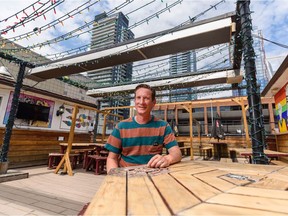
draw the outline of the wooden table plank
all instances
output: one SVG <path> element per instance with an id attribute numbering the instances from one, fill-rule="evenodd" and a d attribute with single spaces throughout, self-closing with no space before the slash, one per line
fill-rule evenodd
<path id="1" fill-rule="evenodd" d="M 197 161 L 197 163 L 202 164 L 204 164 L 208 166 L 216 168 L 220 170 L 225 170 L 228 172 L 230 172 L 238 170 L 240 171 L 241 170 L 246 173 L 247 172 L 251 173 L 253 172 L 257 172 L 263 174 L 261 175 L 266 174 L 274 172 L 279 172 L 277 171 L 283 169 L 283 167 L 282 166 L 268 165 L 264 165 L 256 164 L 258 165 L 252 164 L 233 163 L 229 163 L 229 165 L 226 163 L 220 163 L 213 161 Z"/>
<path id="2" fill-rule="evenodd" d="M 217 170 L 217 168 L 204 166 L 194 166 L 188 169 L 186 167 L 185 169 L 181 168 L 183 169 L 174 169 L 170 168 L 168 169 L 172 172 L 170 173 L 178 172 L 182 172 L 187 173 L 191 175 L 197 174 L 200 173 L 204 173 L 209 172 L 215 170 Z"/>
<path id="3" fill-rule="evenodd" d="M 151 178 L 154 184 L 157 188 L 161 194 L 166 203 L 168 203 L 173 215 L 174 215 L 188 208 L 200 203 L 200 200 L 197 198 L 190 192 L 184 187 L 180 184 L 171 176 L 167 174 L 163 175 L 152 176 Z"/>
<path id="4" fill-rule="evenodd" d="M 142 176 L 138 177 L 132 177 L 128 178 L 128 195 L 127 214 L 130 215 L 139 215 L 143 214 L 144 211 L 146 215 L 169 215 L 171 214 L 168 208 L 159 194 L 157 190 L 151 181 L 148 177 L 149 176 Z M 142 203 L 139 205 L 135 205 L 135 203 Z"/>
<path id="5" fill-rule="evenodd" d="M 269 216 L 273 215 L 274 216 L 281 216 L 285 215 L 287 216 L 287 214 L 283 213 L 277 213 L 272 211 L 268 211 L 251 209 L 244 208 L 231 206 L 224 206 L 216 204 L 211 204 L 203 203 L 194 207 L 179 213 L 178 215 L 180 216 L 193 215 L 198 215 L 196 216 L 202 215 L 207 216 L 207 215 L 211 216 L 230 215 L 254 215 Z"/>
<path id="6" fill-rule="evenodd" d="M 177 172 L 185 172 L 189 171 L 191 173 L 195 173 L 195 170 L 197 170 L 201 168 L 203 169 L 201 170 L 210 170 L 213 168 L 207 168 L 207 166 L 201 165 L 196 164 L 191 166 L 191 164 L 189 167 L 189 164 L 185 166 L 169 167 L 170 173 Z M 197 171 L 196 171 L 197 173 L 199 172 Z M 200 173 L 200 170 L 199 171 Z"/>
<path id="7" fill-rule="evenodd" d="M 259 197 L 259 196 L 269 198 L 288 200 L 288 192 L 284 190 L 283 191 L 279 190 L 267 189 L 260 188 L 246 187 L 237 187 L 227 191 L 230 193 L 232 193 L 242 195 L 252 196 Z"/>
<path id="8" fill-rule="evenodd" d="M 278 170 L 279 175 L 280 174 L 287 175 L 288 177 L 288 167 L 285 167 Z"/>
<path id="9" fill-rule="evenodd" d="M 126 215 L 126 178 L 122 176 L 118 176 L 108 175 L 94 197 L 87 209 L 85 213 L 85 215 Z M 110 204 L 108 208 L 107 204 L 110 203 Z"/>
<path id="10" fill-rule="evenodd" d="M 287 200 L 277 199 L 258 196 L 250 196 L 235 194 L 227 194 L 223 193 L 214 197 L 213 197 L 206 201 L 208 203 L 212 203 L 216 204 L 223 205 L 235 206 L 245 208 L 258 210 L 271 211 L 281 213 L 287 213 Z"/>
<path id="11" fill-rule="evenodd" d="M 202 181 L 189 174 L 185 173 L 171 173 L 171 175 L 175 178 L 182 184 L 192 193 L 202 201 L 204 201 L 222 192 L 218 190 Z"/>
<path id="12" fill-rule="evenodd" d="M 235 185 L 220 178 L 220 176 L 227 174 L 227 172 L 220 170 L 213 170 L 213 171 L 197 174 L 194 175 L 194 176 L 207 184 L 212 186 L 223 192 L 224 192 L 236 186 L 237 185 Z"/>
<path id="13" fill-rule="evenodd" d="M 287 190 L 288 186 L 288 176 L 276 173 L 273 173 L 268 175 L 260 181 L 258 181 L 248 186 L 251 187 L 255 187 L 271 189 L 282 190 Z M 288 197 L 288 192 L 287 195 Z"/>

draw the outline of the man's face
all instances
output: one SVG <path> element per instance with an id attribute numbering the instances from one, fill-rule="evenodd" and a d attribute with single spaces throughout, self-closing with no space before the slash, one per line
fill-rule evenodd
<path id="1" fill-rule="evenodd" d="M 136 110 L 139 115 L 149 115 L 154 106 L 156 102 L 156 100 L 153 101 L 152 98 L 152 94 L 151 90 L 144 88 L 140 88 L 136 91 L 135 100 L 135 106 Z"/>

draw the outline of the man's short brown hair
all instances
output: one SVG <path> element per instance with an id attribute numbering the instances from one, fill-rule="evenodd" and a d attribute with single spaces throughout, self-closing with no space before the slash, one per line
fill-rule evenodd
<path id="1" fill-rule="evenodd" d="M 156 97 L 156 93 L 155 89 L 154 89 L 150 86 L 146 84 L 140 84 L 137 86 L 136 87 L 134 91 L 135 97 L 136 95 L 136 91 L 140 88 L 145 88 L 151 90 L 152 94 L 152 100 L 154 101 Z"/>

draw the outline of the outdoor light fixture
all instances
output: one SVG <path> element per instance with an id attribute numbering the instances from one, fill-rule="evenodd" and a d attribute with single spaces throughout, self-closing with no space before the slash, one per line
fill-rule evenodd
<path id="1" fill-rule="evenodd" d="M 59 116 L 63 114 L 65 109 L 64 104 L 63 103 L 59 108 L 56 113 L 57 116 Z"/>

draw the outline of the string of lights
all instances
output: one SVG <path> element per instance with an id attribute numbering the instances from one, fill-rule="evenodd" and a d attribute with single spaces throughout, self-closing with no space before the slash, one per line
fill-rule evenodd
<path id="1" fill-rule="evenodd" d="M 25 51 L 26 52 L 30 51 L 30 49 L 38 47 L 39 45 L 41 46 L 43 45 L 44 47 L 44 43 L 48 44 L 50 47 L 51 43 L 46 41 L 46 42 L 31 46 L 23 48 L 7 49 L 3 49 L 3 51 L 10 51 L 7 53 L 11 54 L 10 50 L 11 51 L 12 50 L 14 51 L 13 54 Z M 38 61 L 37 64 L 44 63 L 48 63 L 50 62 L 49 58 L 49 54 L 46 59 L 41 56 L 32 59 L 29 61 L 34 61 L 34 62 Z M 67 38 L 66 38 L 62 35 L 55 39 L 52 39 L 52 41 L 57 42 L 59 42 L 63 40 L 67 40 Z M 93 24 L 94 21 L 89 22 L 91 23 L 86 23 L 86 25 L 78 28 L 77 31 L 80 29 L 80 30 L 85 27 L 86 27 L 91 24 Z M 83 51 L 86 51 L 86 48 L 82 47 L 80 47 Z M 124 5 L 122 4 L 118 6 L 116 7 L 119 8 L 120 8 Z M 72 32 L 68 33 L 65 35 L 70 35 L 71 33 Z M 113 13 L 111 12 L 116 10 L 115 9 L 114 9 L 109 12 Z M 78 49 L 77 47 L 77 53 L 79 50 L 79 48 Z M 81 34 L 79 34 L 75 36 L 79 36 Z M 57 59 L 59 57 L 58 55 Z M 69 54 L 69 51 L 68 52 Z"/>
<path id="2" fill-rule="evenodd" d="M 90 43 L 82 46 L 78 48 L 74 48 L 73 50 L 70 50 L 55 54 L 51 54 L 54 55 L 56 57 L 57 55 L 57 58 L 53 58 L 54 60 L 66 57 L 71 55 L 72 54 L 78 54 L 86 51 L 92 46 L 103 44 L 107 41 L 109 41 L 112 36 L 107 35 L 107 37 L 106 38 L 99 41 L 95 42 L 91 44 Z M 150 21 L 152 19 L 156 17 L 160 18 L 159 17 L 159 14 L 163 13 L 170 10 L 170 9 L 178 4 L 179 4 L 184 0 L 179 0 L 173 3 L 174 4 L 168 5 L 166 3 L 166 7 L 163 9 L 149 16 L 130 26 L 126 29 L 123 29 L 122 32 L 125 31 L 130 30 L 143 24 Z M 116 7 L 108 13 L 107 12 L 107 16 L 111 15 L 117 9 L 115 8 L 120 9 L 124 6 L 127 6 L 122 4 L 122 5 Z M 87 33 L 91 31 L 89 29 L 88 31 L 80 33 L 80 34 L 72 36 L 70 38 L 74 37 L 78 37 L 81 34 Z M 142 5 L 142 6 L 134 10 L 133 12 L 135 12 L 140 9 L 142 9 L 149 4 L 145 4 L 147 5 Z M 104 24 L 97 25 L 95 28 L 99 28 L 103 27 Z M 93 22 L 89 22 L 88 24 L 90 24 L 95 21 L 91 21 Z M 131 12 L 127 13 L 129 14 L 133 13 Z M 59 38 L 63 38 L 61 35 Z M 70 36 L 70 33 L 66 33 L 69 34 Z M 151 3 L 155 1 L 150 2 Z"/>
<path id="3" fill-rule="evenodd" d="M 89 22 L 85 25 L 80 27 L 79 28 L 58 37 L 45 42 L 26 47 L 24 49 L 32 49 L 38 47 L 42 47 L 46 45 L 52 46 L 50 45 L 53 43 L 55 43 L 70 39 L 74 37 L 78 37 L 82 34 L 84 34 L 90 32 L 90 30 L 83 32 L 82 29 L 90 26 L 92 22 L 93 21 Z M 87 51 L 91 45 L 92 44 L 88 44 L 77 48 L 73 48 L 73 50 L 71 50 L 65 51 L 61 53 L 53 54 L 56 58 L 52 58 L 52 60 L 60 59 L 72 54 L 79 54 L 79 53 Z M 157 17 L 159 18 L 159 14 L 164 12 L 165 11 L 170 11 L 171 8 L 180 3 L 182 2 L 178 0 L 178 1 L 174 2 L 173 4 L 169 5 L 166 4 L 166 8 L 159 11 L 150 16 L 145 18 L 140 21 L 129 27 L 129 29 L 136 27 L 144 23 L 144 22 L 148 22 L 151 19 Z M 124 6 L 122 5 L 124 4 L 121 5 L 116 7 L 112 10 L 111 9 L 110 14 Z M 223 0 L 222 1 L 210 7 L 210 8 L 205 11 L 206 12 L 211 9 L 217 7 L 215 6 L 223 2 Z M 204 14 L 205 13 L 203 12 L 198 15 L 194 17 L 193 18 L 194 22 L 199 16 Z M 22 51 L 24 50 L 19 48 L 13 51 L 14 55 L 15 53 L 16 52 Z M 181 24 L 180 26 L 191 22 L 191 18 L 189 18 L 189 20 Z M 12 50 L 13 49 L 8 49 L 10 50 L 2 50 L 11 54 Z M 48 56 L 44 56 L 48 59 L 51 59 L 51 54 Z M 78 34 L 74 34 L 74 33 L 80 31 L 82 32 Z M 38 64 L 42 64 L 46 62 L 38 62 Z M 97 43 L 102 43 L 105 41 L 100 41 Z M 142 8 L 147 5 L 142 6 L 138 8 Z M 66 56 L 62 53 L 66 52 Z M 43 61 L 43 58 L 40 59 Z M 127 2 L 130 3 L 131 1 Z M 109 38 L 106 39 L 109 40 Z M 36 61 L 35 58 L 34 61 Z M 150 2 L 151 3 L 154 1 Z"/>
<path id="4" fill-rule="evenodd" d="M 138 11 L 138 10 L 142 9 L 147 6 L 151 4 L 157 0 L 153 0 L 145 4 L 141 7 L 135 9 L 125 14 L 126 17 L 129 21 L 129 15 L 133 13 Z"/>
<path id="5" fill-rule="evenodd" d="M 0 20 L 0 24 L 2 22 L 6 22 L 10 19 L 14 17 L 16 17 L 18 20 L 18 18 L 21 12 L 22 13 L 29 8 L 34 8 L 36 4 L 40 2 L 40 0 L 37 0 L 37 1 L 24 8 L 16 13 L 11 15 L 8 17 L 4 19 Z"/>
<path id="6" fill-rule="evenodd" d="M 45 42 L 36 44 L 20 49 L 19 48 L 15 49 L 3 49 L 3 51 L 10 52 L 14 51 L 14 53 L 23 51 L 26 49 L 32 49 L 38 47 L 42 47 L 46 45 L 52 46 L 50 45 L 53 43 L 57 43 L 62 41 L 65 40 L 65 41 L 74 37 L 78 37 L 83 34 L 92 32 L 89 30 L 83 32 L 83 29 L 88 27 L 89 28 L 95 21 L 93 20 L 89 22 L 88 22 L 84 25 L 65 34 L 58 37 Z M 59 53 L 46 55 L 45 57 L 51 60 L 51 56 L 55 56 L 53 60 L 66 57 L 66 56 L 77 53 L 76 54 L 87 51 L 91 44 L 88 44 L 77 48 L 74 48 L 70 50 Z M 105 14 L 108 16 L 112 14 L 126 6 L 134 0 L 129 0 L 131 1 L 126 1 L 123 3 L 117 6 Z M 103 24 L 95 27 L 98 28 L 103 27 Z M 106 41 L 99 41 L 97 44 L 103 43 Z M 74 33 L 80 31 L 80 33 L 78 34 L 74 34 Z M 108 36 L 106 40 L 110 40 Z M 139 7 L 143 9 L 144 6 Z M 92 45 L 96 45 L 94 44 L 92 44 Z"/>
<path id="7" fill-rule="evenodd" d="M 34 28 L 33 31 L 28 32 L 11 38 L 7 38 L 10 42 L 10 43 L 21 40 L 25 39 L 29 40 L 29 38 L 33 35 L 37 35 L 43 32 L 44 31 L 49 29 L 53 27 L 55 30 L 57 25 L 61 24 L 62 27 L 63 26 L 65 20 L 72 18 L 76 15 L 82 14 L 81 13 L 85 10 L 87 10 L 92 6 L 100 1 L 101 0 L 96 0 L 96 1 L 88 5 L 87 4 L 91 2 L 91 0 L 86 2 L 69 12 L 57 19 L 56 19 L 49 23 L 43 26 Z M 65 39 L 64 37 L 63 40 Z"/>
<path id="8" fill-rule="evenodd" d="M 288 49 L 288 45 L 287 45 L 273 41 L 260 36 L 255 34 L 252 34 L 253 37 L 261 39 L 269 42 L 274 44 L 283 48 Z"/>
<path id="9" fill-rule="evenodd" d="M 21 18 L 19 20 L 18 14 L 17 12 L 15 16 L 17 18 L 18 22 L 14 22 L 14 24 L 7 26 L 6 27 L 6 28 L 1 30 L 1 35 L 5 35 L 6 34 L 11 30 L 13 30 L 14 33 L 17 27 L 21 26 L 25 27 L 25 24 L 30 23 L 28 22 L 34 21 L 41 16 L 43 16 L 46 21 L 46 17 L 45 14 L 52 10 L 56 13 L 56 9 L 54 9 L 65 1 L 66 0 L 62 0 L 58 1 L 59 2 L 49 0 L 45 3 L 41 3 L 40 1 L 36 2 L 39 3 L 41 6 L 39 8 L 35 9 L 35 5 L 36 4 L 32 5 L 33 11 L 31 14 L 26 13 L 24 8 L 23 11 L 22 9 L 23 14 Z M 44 7 L 48 4 L 49 4 L 47 8 Z M 51 1 L 51 5 L 50 3 Z"/>

